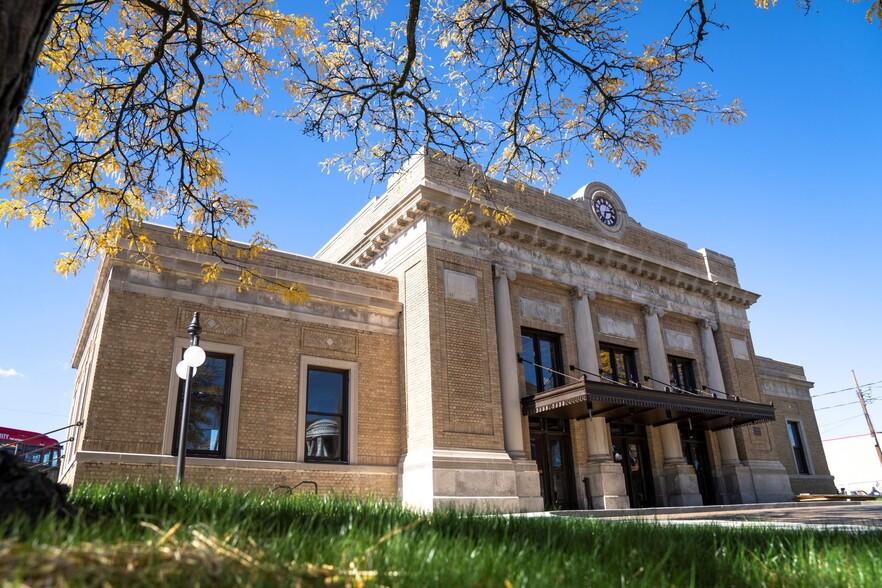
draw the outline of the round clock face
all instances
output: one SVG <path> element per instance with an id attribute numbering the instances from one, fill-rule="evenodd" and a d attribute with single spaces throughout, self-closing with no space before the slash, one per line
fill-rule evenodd
<path id="1" fill-rule="evenodd" d="M 593 208 L 596 215 L 599 220 L 608 227 L 612 227 L 616 225 L 618 219 L 616 209 L 610 200 L 605 197 L 599 196 L 593 200 Z"/>

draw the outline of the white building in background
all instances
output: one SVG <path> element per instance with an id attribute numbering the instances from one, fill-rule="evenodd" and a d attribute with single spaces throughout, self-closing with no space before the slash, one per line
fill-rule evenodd
<path id="1" fill-rule="evenodd" d="M 855 435 L 823 440 L 824 450 L 829 464 L 830 472 L 834 477 L 837 489 L 845 488 L 847 492 L 856 491 L 864 491 L 869 493 L 875 485 L 882 493 L 882 465 L 877 454 L 872 434 L 867 433 L 860 435 Z"/>

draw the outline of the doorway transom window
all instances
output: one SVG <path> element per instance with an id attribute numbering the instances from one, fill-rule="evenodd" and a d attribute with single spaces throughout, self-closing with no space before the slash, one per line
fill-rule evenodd
<path id="1" fill-rule="evenodd" d="M 695 376 L 694 361 L 690 359 L 675 357 L 669 357 L 669 371 L 671 384 L 678 389 L 692 392 L 697 391 L 696 381 Z"/>
<path id="2" fill-rule="evenodd" d="M 531 395 L 557 387 L 563 384 L 562 377 L 558 372 L 562 372 L 562 364 L 559 335 L 538 331 L 523 329 L 522 334 L 522 353 L 527 395 Z"/>
<path id="3" fill-rule="evenodd" d="M 636 362 L 634 350 L 626 348 L 606 345 L 600 345 L 600 370 L 604 380 L 617 382 L 628 385 L 639 382 L 636 366 Z"/>

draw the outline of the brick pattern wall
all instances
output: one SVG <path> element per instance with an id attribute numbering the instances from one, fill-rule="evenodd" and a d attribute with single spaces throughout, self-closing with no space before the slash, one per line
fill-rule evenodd
<path id="1" fill-rule="evenodd" d="M 410 259 L 402 269 L 403 276 L 402 285 L 404 308 L 403 324 L 404 336 L 404 361 L 407 416 L 407 452 L 422 450 L 434 447 L 433 428 L 434 412 L 436 408 L 433 402 L 433 385 L 434 367 L 432 363 L 430 312 L 427 260 L 422 258 Z"/>
<path id="2" fill-rule="evenodd" d="M 445 448 L 504 449 L 499 382 L 498 356 L 496 339 L 492 265 L 488 262 L 429 247 L 428 253 L 432 269 L 429 290 L 433 337 L 432 354 L 434 402 L 434 426 L 436 446 Z M 445 269 L 475 277 L 476 297 L 475 302 L 446 296 Z"/>
<path id="3" fill-rule="evenodd" d="M 244 346 L 238 437 L 237 458 L 294 461 L 298 438 L 299 378 L 302 324 L 297 321 L 253 313 L 239 313 L 112 289 L 105 319 L 113 328 L 105 329 L 102 344 L 99 348 L 83 446 L 85 450 L 136 453 L 161 453 L 171 369 L 174 363 L 174 338 L 181 335 L 176 318 L 180 312 L 199 310 L 223 322 L 224 317 L 244 319 L 245 329 L 241 336 L 208 331 L 203 333 L 202 341 Z M 400 408 L 398 404 L 398 337 L 324 325 L 323 330 L 328 334 L 350 335 L 358 338 L 357 353 L 343 351 L 307 349 L 307 354 L 359 362 L 359 462 L 365 463 L 395 464 L 401 451 Z M 370 433 L 374 429 L 382 431 L 382 436 Z"/>

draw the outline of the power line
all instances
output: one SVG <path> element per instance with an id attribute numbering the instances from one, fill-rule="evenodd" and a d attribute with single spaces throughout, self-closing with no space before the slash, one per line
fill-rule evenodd
<path id="1" fill-rule="evenodd" d="M 44 415 L 48 416 L 67 417 L 68 415 L 35 411 L 2 407 L 0 407 L 0 410 L 26 413 Z"/>
<path id="2" fill-rule="evenodd" d="M 830 395 L 838 393 L 854 391 L 854 386 L 850 386 L 850 387 L 838 390 L 817 394 L 810 395 L 813 398 Z M 868 388 L 874 385 L 878 384 L 882 384 L 882 380 L 878 381 L 863 385 L 863 386 Z"/>
<path id="3" fill-rule="evenodd" d="M 835 408 L 851 405 L 858 404 L 861 402 L 859 401 L 854 401 L 850 402 L 841 404 L 818 408 L 815 409 L 816 413 L 818 411 Z"/>
<path id="4" fill-rule="evenodd" d="M 829 431 L 839 427 L 843 425 L 848 422 L 861 418 L 861 415 L 857 415 L 855 416 L 849 417 L 828 423 L 826 423 L 823 427 L 825 431 Z"/>

